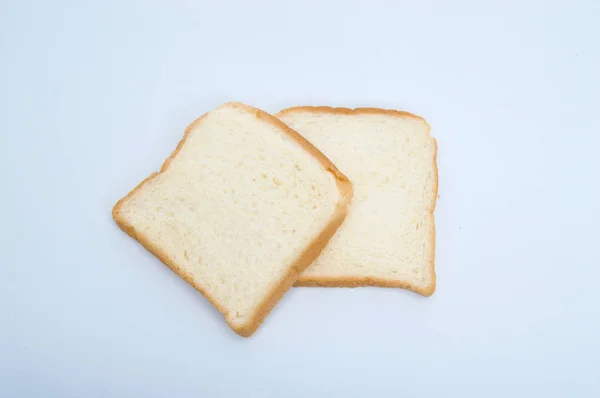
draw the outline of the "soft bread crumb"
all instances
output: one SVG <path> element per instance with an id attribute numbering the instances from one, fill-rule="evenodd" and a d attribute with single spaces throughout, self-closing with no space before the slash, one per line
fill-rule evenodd
<path id="1" fill-rule="evenodd" d="M 347 219 L 318 259 L 300 277 L 296 285 L 343 286 L 356 286 L 367 285 L 404 287 L 425 295 L 431 295 L 435 289 L 434 255 L 435 241 L 434 211 L 437 194 L 436 142 L 430 134 L 430 127 L 422 118 L 403 112 L 368 109 L 349 110 L 344 108 L 300 107 L 281 111 L 277 116 L 288 125 L 302 134 L 335 163 L 353 182 L 355 194 Z"/>
<path id="2" fill-rule="evenodd" d="M 176 152 L 165 163 L 161 172 L 148 178 L 114 207 L 113 216 L 118 224 L 187 281 L 199 290 L 221 311 L 232 328 L 246 337 L 253 332 L 282 295 L 294 282 L 300 272 L 317 256 L 343 220 L 352 192 L 350 183 L 320 152 L 272 116 L 253 108 L 233 103 L 224 105 L 198 119 L 188 129 Z"/>

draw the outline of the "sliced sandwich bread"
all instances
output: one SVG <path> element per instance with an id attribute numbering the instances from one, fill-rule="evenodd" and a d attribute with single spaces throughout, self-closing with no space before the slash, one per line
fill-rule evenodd
<path id="1" fill-rule="evenodd" d="M 434 209 L 437 197 L 438 179 L 436 161 L 437 147 L 435 139 L 430 135 L 430 127 L 423 118 L 404 112 L 367 108 L 355 109 L 320 107 L 297 107 L 283 110 L 276 116 L 315 145 L 347 175 L 353 184 L 355 194 L 346 220 L 319 258 L 301 275 L 296 285 L 339 286 L 357 286 L 368 285 L 406 288 L 427 296 L 434 292 L 436 284 L 434 265 L 435 241 Z"/>
<path id="2" fill-rule="evenodd" d="M 182 140 L 158 173 L 151 175 L 114 206 L 113 217 L 118 225 L 181 277 L 198 290 L 221 312 L 232 329 L 243 337 L 251 335 L 286 291 L 293 285 L 299 275 L 321 252 L 344 219 L 353 193 L 351 183 L 319 150 L 276 118 L 260 110 L 238 103 L 228 103 L 200 117 L 188 127 Z"/>

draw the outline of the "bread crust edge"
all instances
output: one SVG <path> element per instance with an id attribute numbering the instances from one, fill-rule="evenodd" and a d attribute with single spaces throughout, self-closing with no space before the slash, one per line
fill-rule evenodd
<path id="1" fill-rule="evenodd" d="M 432 160 L 434 168 L 434 191 L 433 202 L 429 210 L 432 220 L 431 243 L 431 261 L 429 265 L 429 269 L 431 276 L 431 283 L 425 286 L 420 286 L 408 282 L 389 279 L 370 277 L 358 277 L 310 276 L 300 276 L 295 284 L 296 287 L 364 287 L 368 286 L 398 288 L 406 289 L 425 296 L 430 296 L 435 292 L 437 284 L 437 278 L 435 270 L 435 262 L 436 230 L 434 213 L 437 201 L 439 183 L 437 161 L 437 153 L 438 149 L 437 140 L 431 134 L 431 127 L 423 117 L 408 112 L 402 111 L 367 107 L 354 109 L 341 107 L 315 106 L 298 106 L 284 109 L 275 114 L 276 117 L 295 112 L 326 113 L 347 115 L 366 114 L 381 114 L 390 116 L 414 118 L 424 123 L 427 127 L 427 132 L 434 145 L 434 151 Z"/>
<path id="2" fill-rule="evenodd" d="M 228 102 L 219 107 L 231 106 L 242 109 L 279 128 L 286 134 L 317 159 L 326 170 L 334 176 L 340 195 L 340 199 L 333 214 L 325 228 L 317 235 L 300 256 L 289 268 L 282 280 L 266 295 L 261 304 L 259 304 L 248 322 L 242 325 L 235 325 L 230 321 L 227 310 L 213 297 L 195 281 L 192 275 L 188 273 L 171 258 L 168 253 L 161 249 L 140 233 L 121 216 L 120 212 L 122 205 L 146 184 L 166 170 L 173 159 L 177 156 L 191 132 L 209 113 L 204 114 L 191 123 L 186 129 L 182 138 L 173 152 L 163 163 L 159 172 L 154 172 L 140 183 L 132 190 L 115 204 L 112 210 L 112 217 L 115 222 L 124 232 L 137 241 L 147 250 L 180 277 L 199 292 L 221 313 L 232 330 L 241 336 L 248 337 L 252 335 L 287 291 L 293 286 L 302 271 L 308 267 L 318 256 L 333 236 L 346 217 L 348 207 L 353 195 L 353 187 L 348 178 L 338 170 L 332 162 L 306 139 L 274 116 L 263 111 L 240 103 Z"/>

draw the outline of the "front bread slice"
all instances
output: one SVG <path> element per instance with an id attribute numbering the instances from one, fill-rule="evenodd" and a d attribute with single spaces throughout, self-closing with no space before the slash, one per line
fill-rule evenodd
<path id="1" fill-rule="evenodd" d="M 293 285 L 299 274 L 318 256 L 344 219 L 352 194 L 352 185 L 323 154 L 297 133 L 269 114 L 239 103 L 227 103 L 204 115 L 191 124 L 174 152 L 165 162 L 159 172 L 151 175 L 114 206 L 113 218 L 121 228 L 201 293 L 221 312 L 232 329 L 243 337 L 251 335 L 286 291 Z"/>
<path id="2" fill-rule="evenodd" d="M 320 107 L 300 107 L 283 110 L 276 116 L 309 140 L 340 168 L 353 182 L 355 196 L 350 206 L 347 219 L 318 259 L 299 278 L 297 285 L 340 286 L 353 286 L 370 285 L 406 288 L 427 296 L 434 292 L 436 281 L 434 267 L 435 237 L 434 213 L 438 182 L 436 159 L 437 149 L 436 141 L 430 134 L 430 127 L 422 118 L 405 112 L 369 108 L 355 109 Z"/>

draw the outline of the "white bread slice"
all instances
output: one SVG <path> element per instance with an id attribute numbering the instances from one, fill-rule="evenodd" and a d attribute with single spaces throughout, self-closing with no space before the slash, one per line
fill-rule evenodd
<path id="1" fill-rule="evenodd" d="M 434 210 L 437 197 L 438 178 L 436 161 L 437 145 L 425 120 L 417 116 L 404 112 L 369 108 L 355 109 L 320 107 L 299 107 L 282 110 L 277 117 L 304 136 L 318 148 L 348 176 L 353 184 L 355 194 L 346 220 L 321 255 L 300 277 L 296 285 L 313 286 L 381 286 L 406 288 L 427 296 L 434 292 L 436 283 L 434 264 L 435 241 Z"/>
<path id="2" fill-rule="evenodd" d="M 222 313 L 233 330 L 243 336 L 251 335 L 286 291 L 293 285 L 299 274 L 317 257 L 344 219 L 352 193 L 352 185 L 326 157 L 307 141 L 276 118 L 264 112 L 239 103 L 228 103 L 200 117 L 187 128 L 183 139 L 159 172 L 153 174 L 117 203 L 113 210 L 113 218 L 121 228 L 201 293 Z"/>

